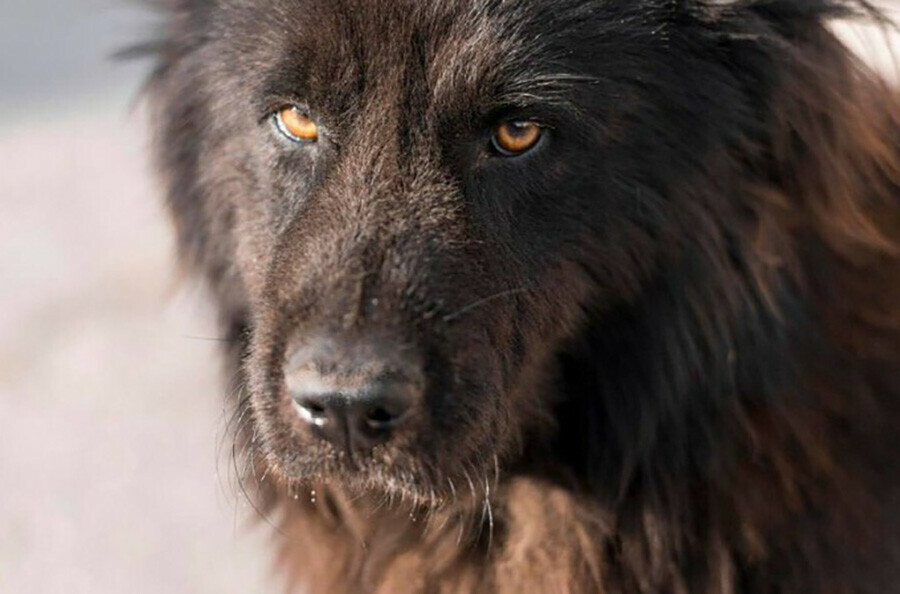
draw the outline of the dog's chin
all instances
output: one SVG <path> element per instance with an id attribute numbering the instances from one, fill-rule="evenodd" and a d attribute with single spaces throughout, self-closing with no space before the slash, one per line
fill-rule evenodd
<path id="1" fill-rule="evenodd" d="M 323 487 L 339 490 L 352 497 L 365 496 L 396 501 L 405 501 L 414 505 L 437 506 L 448 498 L 451 492 L 447 486 L 453 482 L 442 481 L 425 470 L 428 466 L 417 458 L 386 451 L 376 451 L 368 455 L 349 455 L 345 452 L 330 449 L 312 457 L 305 456 L 301 459 L 288 453 L 270 454 L 265 457 L 267 472 L 279 482 L 285 485 L 289 494 L 311 492 Z"/>

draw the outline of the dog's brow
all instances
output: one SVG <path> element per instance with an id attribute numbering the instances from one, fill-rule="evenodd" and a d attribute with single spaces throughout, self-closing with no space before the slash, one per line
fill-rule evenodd
<path id="1" fill-rule="evenodd" d="M 574 92 L 578 88 L 585 85 L 598 85 L 602 83 L 601 79 L 595 77 L 565 73 L 536 74 L 515 79 L 511 81 L 494 97 L 494 101 L 501 105 L 520 107 L 541 106 L 548 106 L 575 114 L 581 113 L 582 109 L 573 99 Z"/>

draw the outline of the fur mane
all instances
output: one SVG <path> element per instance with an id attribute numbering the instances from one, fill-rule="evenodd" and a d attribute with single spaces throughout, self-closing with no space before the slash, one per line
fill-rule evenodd
<path id="1" fill-rule="evenodd" d="M 688 205 L 679 227 L 699 229 L 694 237 L 662 237 L 665 255 L 626 299 L 586 310 L 584 328 L 559 355 L 553 427 L 523 435 L 520 457 L 498 461 L 494 476 L 472 476 L 448 498 L 385 500 L 383 494 L 325 483 L 285 481 L 266 461 L 251 427 L 243 373 L 236 376 L 234 412 L 237 464 L 249 469 L 244 480 L 257 507 L 278 526 L 279 564 L 291 588 L 312 587 L 314 592 L 544 593 L 737 594 L 741 592 L 879 593 L 896 591 L 900 571 L 900 476 L 894 459 L 900 448 L 900 183 L 900 94 L 847 50 L 825 24 L 829 19 L 862 16 L 886 21 L 870 3 L 847 0 L 655 1 L 672 12 L 673 23 L 698 60 L 715 61 L 751 102 L 741 106 L 733 130 L 721 130 L 697 161 L 694 175 L 666 188 Z M 228 365 L 238 371 L 247 352 L 247 314 L 239 281 L 228 263 L 235 246 L 216 244 L 217 232 L 228 226 L 227 214 L 203 212 L 195 156 L 188 151 L 164 157 L 169 179 L 181 254 L 211 285 L 229 342 Z M 184 40 L 147 45 L 161 57 L 151 93 L 178 93 L 168 71 L 204 43 L 200 36 L 169 34 Z M 208 10 L 199 0 L 167 0 L 173 31 L 185 31 Z M 191 129 L 172 134 L 191 147 Z M 190 120 L 190 105 L 174 121 Z M 684 116 L 673 96 L 673 117 Z"/>
<path id="2" fill-rule="evenodd" d="M 703 33 L 720 39 L 740 69 L 750 67 L 766 91 L 764 127 L 755 138 L 740 138 L 683 190 L 711 203 L 725 195 L 740 196 L 739 227 L 722 227 L 711 209 L 692 213 L 697 223 L 725 229 L 714 245 L 677 245 L 678 269 L 611 313 L 601 311 L 561 359 L 563 399 L 557 414 L 561 438 L 536 438 L 523 454 L 530 472 L 493 484 L 486 479 L 457 500 L 422 509 L 320 484 L 317 503 L 282 501 L 285 533 L 281 563 L 294 583 L 314 583 L 324 591 L 416 592 L 668 592 L 732 594 L 743 591 L 887 592 L 897 571 L 867 562 L 868 557 L 900 563 L 898 544 L 864 527 L 900 527 L 888 503 L 898 500 L 897 485 L 880 475 L 884 452 L 900 451 L 894 432 L 900 417 L 900 390 L 888 376 L 900 366 L 900 104 L 897 93 L 848 52 L 821 23 L 823 17 L 843 14 L 851 4 L 775 2 L 739 10 L 753 22 L 734 22 L 728 7 L 717 6 Z M 605 369 L 627 370 L 607 382 Z M 651 403 L 627 396 L 645 394 Z"/>

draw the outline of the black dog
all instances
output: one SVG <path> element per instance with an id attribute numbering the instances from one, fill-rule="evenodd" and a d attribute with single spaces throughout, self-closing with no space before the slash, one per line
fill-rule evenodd
<path id="1" fill-rule="evenodd" d="M 285 531 L 281 559 L 291 585 L 309 592 L 709 593 L 875 593 L 900 592 L 900 100 L 844 48 L 826 26 L 834 17 L 879 17 L 865 2 L 822 0 L 171 0 L 151 92 L 159 130 L 158 154 L 184 260 L 213 287 L 236 380 L 237 439 L 261 504 Z"/>

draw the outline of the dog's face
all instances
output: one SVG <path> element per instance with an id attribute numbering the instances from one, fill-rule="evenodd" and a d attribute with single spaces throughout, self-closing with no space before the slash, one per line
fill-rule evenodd
<path id="1" fill-rule="evenodd" d="M 271 470 L 287 481 L 328 480 L 422 496 L 446 491 L 515 454 L 525 440 L 550 430 L 554 369 L 559 355 L 586 320 L 606 306 L 629 299 L 678 245 L 674 238 L 700 233 L 694 205 L 670 193 L 671 180 L 687 174 L 716 143 L 712 130 L 741 106 L 741 99 L 712 100 L 734 90 L 724 70 L 702 62 L 691 51 L 697 40 L 678 30 L 690 17 L 668 2 L 562 0 L 510 2 L 482 0 L 265 0 L 202 3 L 181 12 L 172 25 L 180 42 L 163 94 L 169 122 L 164 143 L 189 148 L 166 155 L 175 182 L 192 186 L 174 206 L 185 246 L 193 250 L 226 297 L 247 313 L 251 336 L 246 364 L 254 429 Z"/>

